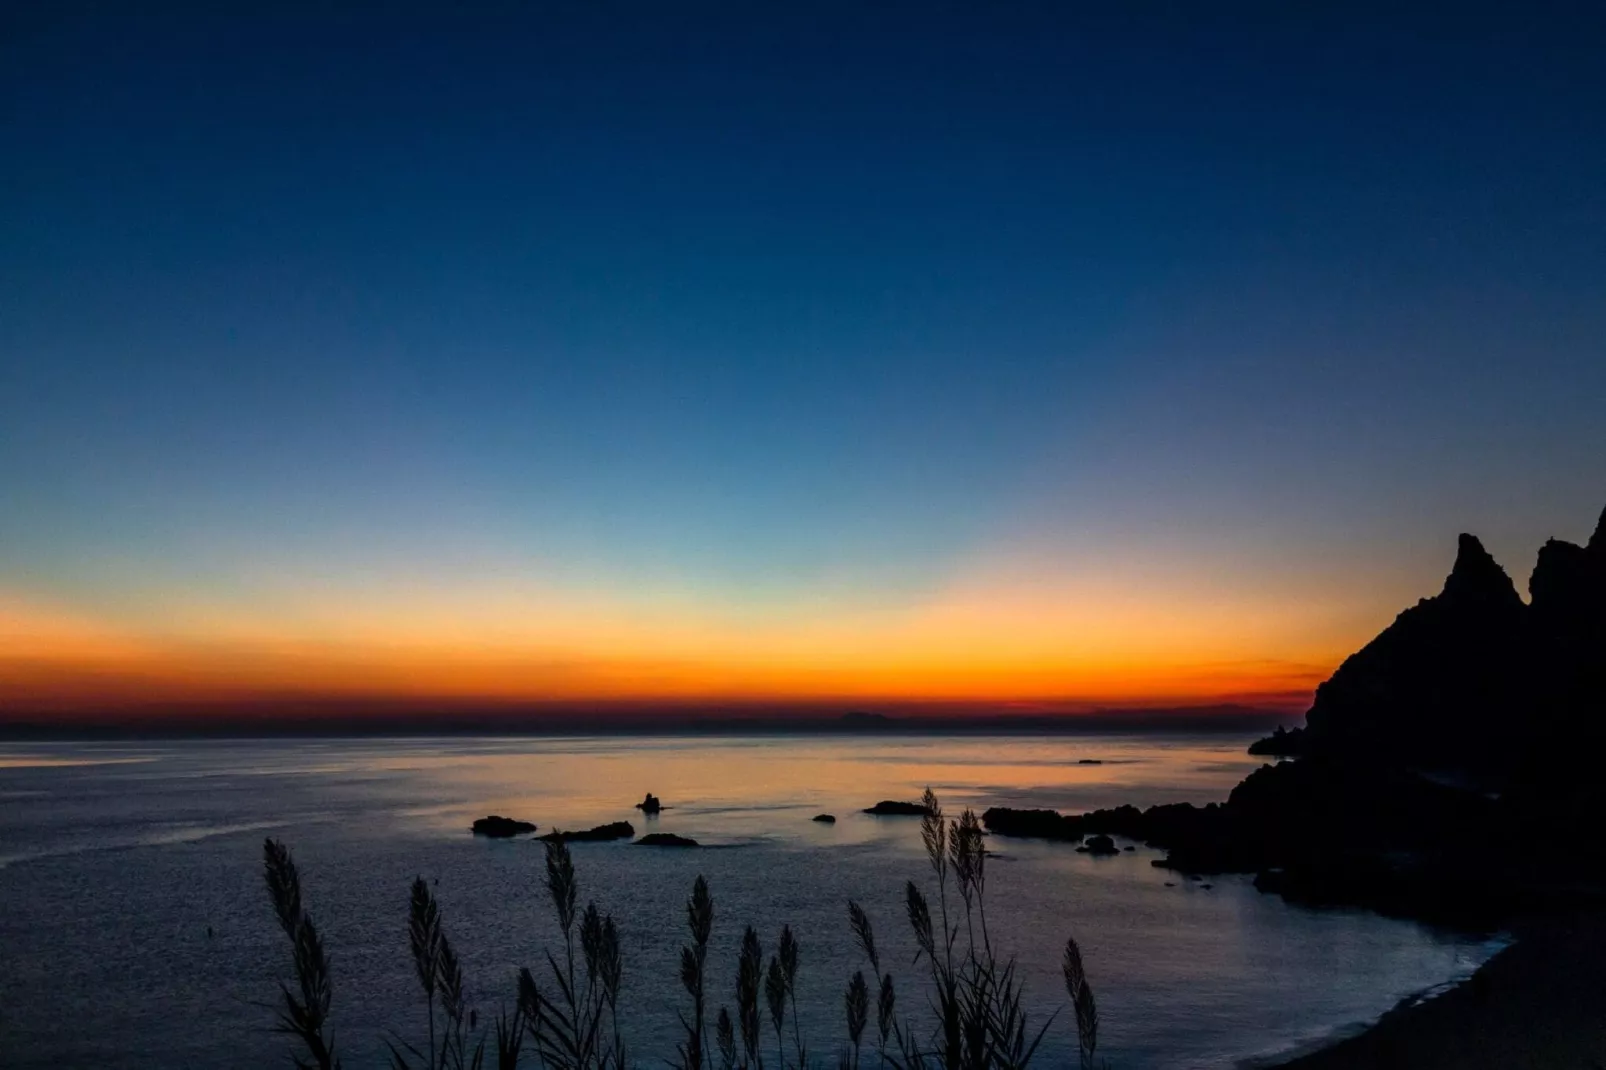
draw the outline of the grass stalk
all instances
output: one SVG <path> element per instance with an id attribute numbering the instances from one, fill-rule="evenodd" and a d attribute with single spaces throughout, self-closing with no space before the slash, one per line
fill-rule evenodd
<path id="1" fill-rule="evenodd" d="M 332 996 L 331 968 L 321 938 L 311 917 L 305 912 L 298 871 L 289 850 L 279 841 L 269 838 L 264 841 L 264 875 L 271 902 L 281 928 L 291 941 L 297 985 L 295 990 L 280 983 L 283 1008 L 278 1014 L 277 1030 L 299 1039 L 310 1060 L 294 1056 L 297 1067 L 338 1070 L 340 1064 L 327 1023 Z"/>

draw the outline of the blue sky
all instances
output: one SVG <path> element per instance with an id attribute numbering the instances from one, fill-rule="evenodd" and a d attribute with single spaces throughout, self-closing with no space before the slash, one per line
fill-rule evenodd
<path id="1" fill-rule="evenodd" d="M 0 593 L 140 631 L 165 628 L 198 602 L 295 633 L 298 591 L 429 600 L 511 576 L 571 596 L 740 620 L 918 604 L 977 575 L 1116 575 L 1142 600 L 1199 578 L 1294 604 L 1334 595 L 1343 619 L 1305 624 L 1329 643 L 1365 637 L 1408 595 L 1431 593 L 1459 529 L 1479 530 L 1521 582 L 1543 537 L 1586 535 L 1606 494 L 1606 100 L 1601 16 L 1581 6 L 1422 14 L 1270 5 L 1079 12 L 1068 6 L 653 5 L 321 10 L 289 4 L 244 15 L 173 6 L 140 15 L 14 13 L 0 56 Z"/>

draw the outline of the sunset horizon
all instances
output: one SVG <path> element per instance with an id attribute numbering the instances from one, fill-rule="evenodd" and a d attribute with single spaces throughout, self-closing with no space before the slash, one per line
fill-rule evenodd
<path id="1" fill-rule="evenodd" d="M 835 619 L 817 612 L 803 620 L 707 624 L 707 615 L 679 627 L 673 608 L 611 615 L 594 607 L 541 627 L 538 599 L 492 594 L 483 608 L 466 595 L 455 598 L 433 638 L 429 614 L 401 605 L 392 613 L 304 619 L 303 630 L 270 637 L 262 624 L 245 618 L 188 625 L 154 621 L 143 631 L 0 597 L 0 722 L 43 718 L 182 721 L 207 717 L 259 721 L 283 710 L 301 725 L 316 722 L 319 712 L 405 724 L 411 718 L 478 714 L 515 724 L 519 715 L 557 720 L 574 717 L 673 719 L 701 710 L 710 718 L 796 715 L 811 719 L 859 709 L 937 717 L 1046 716 L 1222 706 L 1296 715 L 1308 707 L 1317 684 L 1392 618 L 1394 608 L 1435 592 L 1448 564 L 1405 589 L 1352 592 L 1347 621 L 1326 610 L 1262 604 L 1233 621 L 1221 609 L 1173 599 L 1171 615 L 1128 600 L 1105 578 L 1103 607 L 1077 603 L 1073 592 L 1012 602 L 1008 594 Z"/>
<path id="2" fill-rule="evenodd" d="M 715 11 L 613 20 L 598 12 L 525 12 L 500 36 L 470 18 L 393 17 L 305 26 L 292 14 L 237 23 L 219 14 L 27 20 L 2 82 L 29 103 L 5 117 L 12 159 L 0 298 L 0 711 L 287 699 L 472 702 L 1265 704 L 1296 710 L 1341 660 L 1443 580 L 1458 531 L 1476 532 L 1522 585 L 1539 544 L 1585 529 L 1606 480 L 1599 258 L 1585 225 L 1596 190 L 1572 161 L 1588 142 L 1554 126 L 1571 101 L 1548 79 L 1476 76 L 1501 48 L 1497 20 L 1436 44 L 1443 82 L 1333 13 L 1219 38 L 1239 63 L 1179 43 L 1218 31 L 1182 20 L 855 12 L 837 37 L 794 10 L 732 20 Z M 1573 68 L 1560 38 L 1521 62 Z M 1387 76 L 1354 77 L 1357 54 Z"/>
<path id="3" fill-rule="evenodd" d="M 1497 1070 L 1606 1064 L 1606 374 L 1606 5 L 730 3 L 162 3 L 7 5 L 0 19 L 0 1061 L 10 1070 L 1245 1070 Z"/>

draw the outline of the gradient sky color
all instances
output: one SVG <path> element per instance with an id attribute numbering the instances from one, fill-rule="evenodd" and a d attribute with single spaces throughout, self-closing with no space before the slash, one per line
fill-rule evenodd
<path id="1" fill-rule="evenodd" d="M 514 701 L 999 701 L 1063 706 L 1239 700 L 1298 706 L 1339 660 L 1443 579 L 1459 530 L 1477 531 L 1522 585 L 1544 537 L 1587 537 L 1606 494 L 1606 28 L 1590 7 L 1461 7 L 1429 15 L 1306 5 L 1118 5 L 1094 15 L 1075 5 L 513 5 L 462 11 L 290 6 L 161 5 L 136 17 L 53 6 L 5 15 L 0 40 L 0 707 L 71 707 L 288 695 Z"/>

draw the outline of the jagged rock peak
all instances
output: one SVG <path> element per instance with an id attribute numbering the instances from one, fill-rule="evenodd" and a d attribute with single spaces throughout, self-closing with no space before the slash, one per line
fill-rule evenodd
<path id="1" fill-rule="evenodd" d="M 1500 605 L 1507 604 L 1522 606 L 1522 601 L 1511 578 L 1487 551 L 1476 536 L 1464 532 L 1459 536 L 1457 557 L 1453 568 L 1444 585 L 1443 595 L 1455 601 L 1474 601 Z"/>
<path id="2" fill-rule="evenodd" d="M 1590 552 L 1606 554 L 1606 507 L 1603 510 L 1596 527 L 1586 547 Z"/>
<path id="3" fill-rule="evenodd" d="M 1565 540 L 1551 538 L 1541 547 L 1529 581 L 1529 590 L 1535 607 L 1569 595 L 1567 589 L 1573 585 L 1575 575 L 1588 555 L 1585 549 Z"/>

